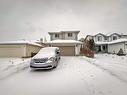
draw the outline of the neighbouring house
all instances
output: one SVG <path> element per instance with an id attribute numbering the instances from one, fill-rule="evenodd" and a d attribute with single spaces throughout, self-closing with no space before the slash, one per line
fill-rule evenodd
<path id="1" fill-rule="evenodd" d="M 49 46 L 52 46 L 59 47 L 61 52 L 61 55 L 64 56 L 75 56 L 80 54 L 80 50 L 82 43 L 83 42 L 78 41 L 78 33 L 81 31 L 63 31 L 59 32 L 49 32 L 50 38 L 51 41 L 45 43 Z"/>
<path id="2" fill-rule="evenodd" d="M 119 48 L 122 46 L 121 43 L 125 44 L 123 43 L 125 42 L 121 39 L 127 39 L 127 35 L 120 34 L 116 33 L 108 34 L 110 35 L 105 35 L 101 33 L 99 33 L 95 35 L 87 35 L 85 39 L 92 39 L 90 38 L 94 39 L 95 43 L 96 52 L 111 53 L 118 53 Z M 124 51 L 126 50 L 126 46 L 124 44 L 124 49 L 125 47 Z M 122 42 L 119 42 L 119 40 L 122 40 Z M 125 53 L 127 52 L 123 52 Z"/>
<path id="3" fill-rule="evenodd" d="M 0 42 L 0 57 L 18 57 L 23 58 L 30 57 L 36 54 L 37 52 L 38 54 L 38 52 L 43 46 L 39 44 L 33 42 L 27 41 L 10 41 L 6 42 Z"/>

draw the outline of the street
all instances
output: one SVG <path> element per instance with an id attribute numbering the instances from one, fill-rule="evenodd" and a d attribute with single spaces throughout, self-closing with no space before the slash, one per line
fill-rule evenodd
<path id="1" fill-rule="evenodd" d="M 61 57 L 61 59 L 59 63 L 57 68 L 50 70 L 43 70 L 33 71 L 29 68 L 21 71 L 10 76 L 5 79 L 0 80 L 0 95 L 127 95 L 127 83 L 124 82 L 110 74 L 104 70 L 96 66 L 91 64 L 87 61 L 81 57 L 73 57 L 69 56 L 71 57 Z"/>

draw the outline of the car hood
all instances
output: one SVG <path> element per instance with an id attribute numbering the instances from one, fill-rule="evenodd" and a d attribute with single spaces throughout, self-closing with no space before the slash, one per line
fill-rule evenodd
<path id="1" fill-rule="evenodd" d="M 46 53 L 42 54 L 38 54 L 36 55 L 31 59 L 37 59 L 44 58 L 48 58 L 55 57 L 55 54 L 53 53 Z"/>

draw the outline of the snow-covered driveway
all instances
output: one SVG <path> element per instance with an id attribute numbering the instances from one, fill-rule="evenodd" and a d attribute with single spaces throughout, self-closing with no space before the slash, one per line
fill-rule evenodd
<path id="1" fill-rule="evenodd" d="M 92 64 L 82 57 L 62 57 L 57 68 L 52 70 L 40 71 L 31 71 L 30 68 L 18 73 L 11 76 L 3 80 L 0 80 L 0 95 L 127 95 L 127 83 L 126 83 L 119 79 L 113 76 L 106 71 L 101 69 L 96 66 Z"/>

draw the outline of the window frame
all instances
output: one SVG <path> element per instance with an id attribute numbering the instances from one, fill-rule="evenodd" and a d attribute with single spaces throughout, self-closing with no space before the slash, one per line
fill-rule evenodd
<path id="1" fill-rule="evenodd" d="M 113 36 L 112 40 L 113 38 L 113 40 L 117 40 L 117 36 Z"/>
<path id="2" fill-rule="evenodd" d="M 68 33 L 68 37 L 72 37 L 73 34 L 72 33 Z"/>
<path id="3" fill-rule="evenodd" d="M 59 34 L 55 34 L 55 38 L 59 38 Z"/>
<path id="4" fill-rule="evenodd" d="M 98 41 L 102 41 L 102 36 L 98 36 L 97 39 L 98 37 Z"/>

